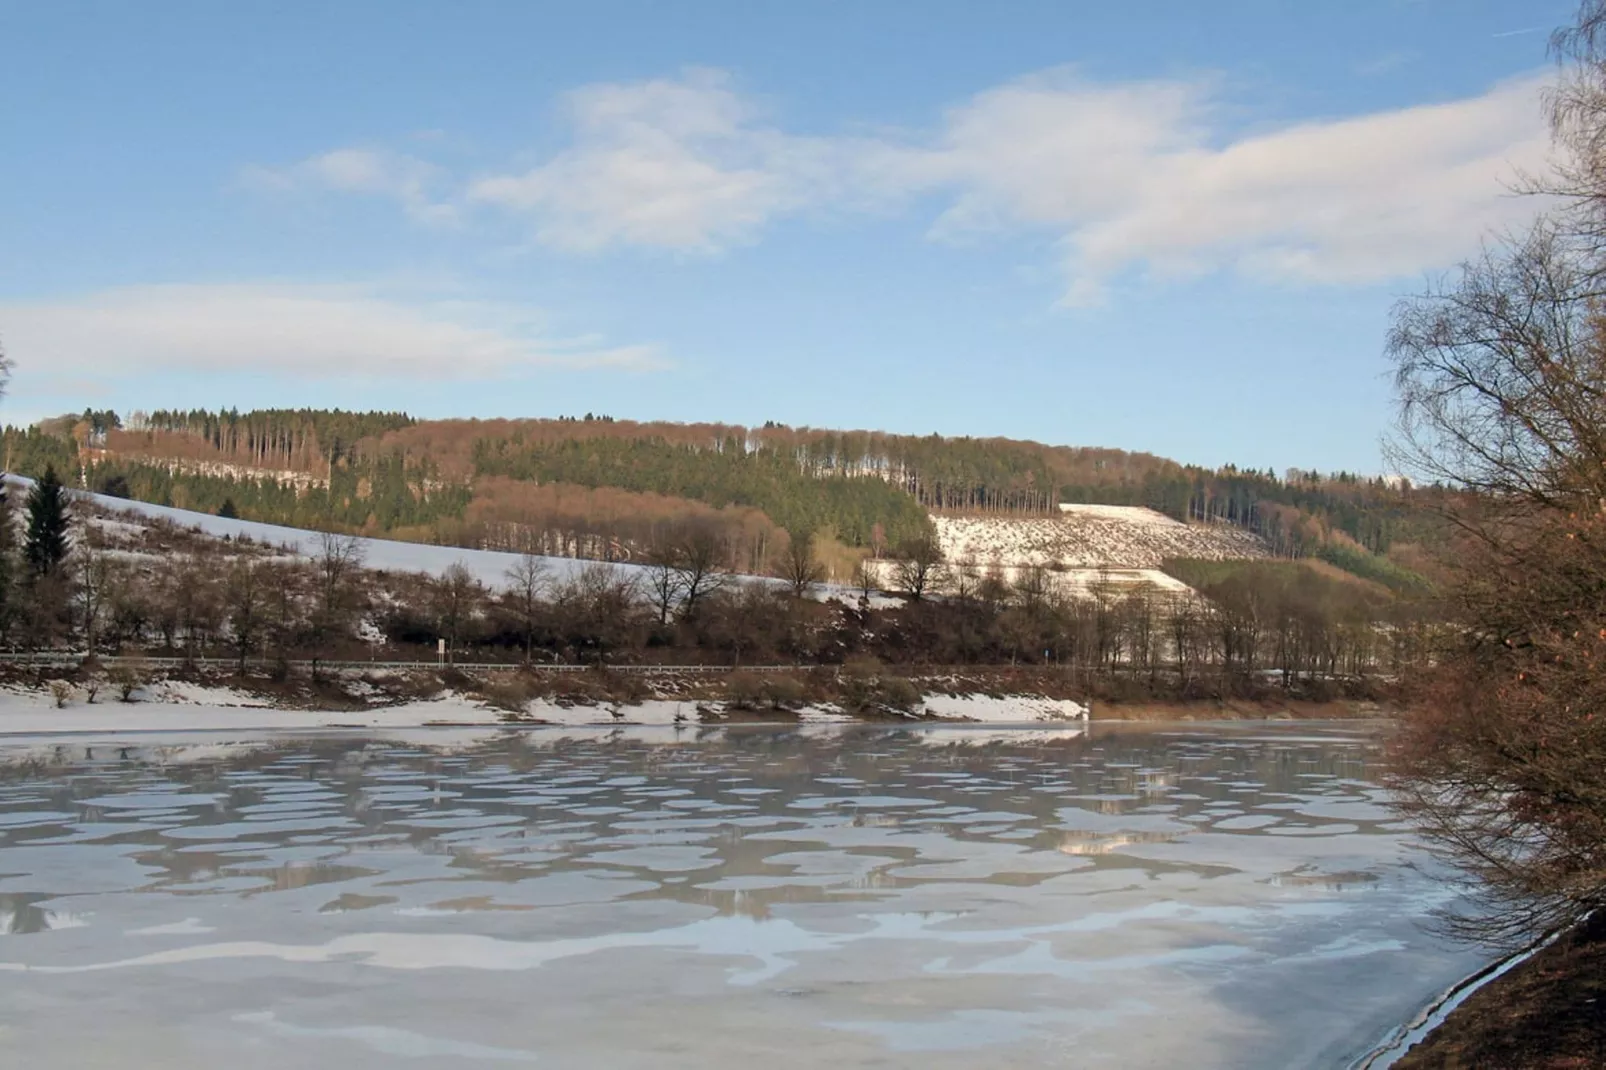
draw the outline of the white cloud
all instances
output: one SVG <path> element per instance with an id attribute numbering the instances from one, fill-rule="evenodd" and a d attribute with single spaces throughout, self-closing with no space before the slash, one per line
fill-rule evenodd
<path id="1" fill-rule="evenodd" d="M 382 150 L 363 148 L 342 148 L 317 155 L 284 168 L 256 166 L 245 169 L 241 178 L 250 187 L 265 191 L 299 192 L 312 190 L 374 195 L 396 200 L 410 217 L 421 222 L 437 224 L 454 222 L 459 214 L 456 206 L 434 195 L 448 182 L 445 170 L 414 156 Z"/>
<path id="2" fill-rule="evenodd" d="M 735 92 L 719 72 L 692 71 L 684 79 L 590 86 L 567 95 L 565 110 L 575 128 L 575 145 L 527 172 L 485 177 L 469 185 L 469 199 L 531 214 L 541 241 L 564 248 L 588 251 L 619 243 L 707 252 L 750 239 L 767 221 L 817 202 L 829 186 L 840 178 L 840 141 L 792 136 L 759 122 L 758 110 Z"/>
<path id="3" fill-rule="evenodd" d="M 253 373 L 324 379 L 453 380 L 501 378 L 544 368 L 597 368 L 648 369 L 661 365 L 651 347 L 642 346 L 605 347 L 592 339 L 570 341 L 547 339 L 525 317 L 496 306 L 455 302 L 415 303 L 390 298 L 369 287 L 242 285 L 149 285 L 114 289 L 69 299 L 0 304 L 6 350 L 27 373 L 129 379 L 162 372 Z"/>
<path id="4" fill-rule="evenodd" d="M 527 219 L 539 241 L 558 248 L 588 252 L 622 245 L 707 253 L 754 240 L 776 219 L 803 212 L 861 210 L 933 195 L 948 200 L 929 228 L 931 238 L 948 241 L 1025 231 L 1052 235 L 1064 251 L 1067 303 L 1097 301 L 1111 279 L 1133 270 L 1160 277 L 1229 270 L 1260 278 L 1334 284 L 1377 282 L 1447 266 L 1472 249 L 1486 230 L 1516 223 L 1534 207 L 1506 191 L 1518 168 L 1541 169 L 1546 145 L 1537 78 L 1517 80 L 1464 100 L 1247 131 L 1228 119 L 1245 111 L 1209 79 L 1096 83 L 1062 69 L 988 89 L 950 109 L 930 132 L 902 135 L 804 136 L 779 128 L 719 72 L 693 71 L 680 78 L 584 87 L 568 95 L 564 108 L 574 130 L 571 145 L 526 171 L 484 176 L 460 186 L 458 202 L 488 205 Z M 344 149 L 306 162 L 282 180 L 395 197 L 404 204 L 445 205 L 424 196 L 442 180 L 420 160 Z"/>
<path id="5" fill-rule="evenodd" d="M 1328 283 L 1371 283 L 1448 265 L 1472 249 L 1486 230 L 1515 223 L 1535 206 L 1507 192 L 1518 167 L 1542 167 L 1547 142 L 1535 78 L 1505 84 L 1475 98 L 1235 136 L 1218 132 L 1211 120 L 1215 96 L 1203 85 L 1161 83 L 1119 89 L 1032 80 L 981 95 L 949 117 L 938 165 L 959 196 L 935 228 L 940 236 L 962 228 L 1032 225 L 1058 230 L 1067 253 L 1068 301 L 1096 300 L 1106 279 L 1135 266 L 1161 276 L 1233 269 L 1261 278 Z"/>

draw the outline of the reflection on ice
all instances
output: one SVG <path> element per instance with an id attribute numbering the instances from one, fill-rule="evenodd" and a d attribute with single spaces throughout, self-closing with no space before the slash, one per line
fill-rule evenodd
<path id="1" fill-rule="evenodd" d="M 22 1065 L 97 1065 L 192 1068 L 335 1064 L 465 1066 L 484 1060 L 609 1067 L 735 1067 L 1044 1065 L 1245 1067 L 1336 1066 L 1478 963 L 1435 942 L 1417 922 L 1449 894 L 1392 819 L 1368 770 L 1374 744 L 1348 727 L 1035 727 L 811 724 L 792 727 L 530 729 L 213 741 L 81 745 L 0 765 L 0 934 L 0 974 L 11 997 L 7 1055 Z"/>
<path id="2" fill-rule="evenodd" d="M 6 897 L 0 897 L 0 935 L 21 935 L 42 933 L 60 930 L 82 928 L 90 923 L 85 916 L 65 911 L 48 910 L 27 902 L 14 902 L 8 908 L 5 904 Z"/>
<path id="3" fill-rule="evenodd" d="M 406 1030 L 385 1026 L 304 1027 L 280 1021 L 272 1011 L 240 1013 L 233 1017 L 234 1022 L 261 1028 L 275 1037 L 285 1038 L 350 1041 L 377 1053 L 411 1058 L 450 1057 L 480 1060 L 529 1063 L 538 1060 L 534 1053 L 439 1039 Z"/>

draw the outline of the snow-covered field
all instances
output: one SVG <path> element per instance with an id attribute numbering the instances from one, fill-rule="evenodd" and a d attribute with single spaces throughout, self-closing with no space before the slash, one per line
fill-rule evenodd
<path id="1" fill-rule="evenodd" d="M 1091 599 L 1102 585 L 1117 598 L 1141 590 L 1151 594 L 1183 594 L 1193 590 L 1180 580 L 1158 569 L 1148 568 L 1067 568 L 1047 571 L 1044 577 L 1049 586 L 1061 594 L 1076 598 Z M 977 569 L 978 575 L 996 576 L 1008 583 L 1015 583 L 1030 566 L 993 566 L 986 569 Z"/>
<path id="2" fill-rule="evenodd" d="M 1189 525 L 1145 508 L 1091 505 L 1061 505 L 1059 517 L 1027 518 L 934 516 L 939 542 L 948 561 L 973 563 L 979 567 L 1057 566 L 1068 569 L 1157 569 L 1166 558 L 1183 557 L 1219 560 L 1263 558 L 1269 553 L 1261 540 L 1250 532 L 1222 525 Z"/>

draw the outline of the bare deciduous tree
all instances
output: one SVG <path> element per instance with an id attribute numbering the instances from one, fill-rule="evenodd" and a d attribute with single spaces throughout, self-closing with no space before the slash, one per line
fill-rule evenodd
<path id="1" fill-rule="evenodd" d="M 234 560 L 229 567 L 224 586 L 223 597 L 230 638 L 238 659 L 238 669 L 243 675 L 249 655 L 257 649 L 267 623 L 266 614 L 267 593 L 264 589 L 264 566 L 248 557 Z"/>
<path id="2" fill-rule="evenodd" d="M 672 548 L 661 548 L 650 552 L 646 562 L 646 591 L 656 613 L 659 626 L 666 625 L 680 600 L 683 584 L 682 574 L 677 564 L 677 555 Z"/>
<path id="3" fill-rule="evenodd" d="M 800 529 L 789 533 L 788 542 L 779 564 L 780 576 L 790 588 L 794 597 L 803 598 L 824 579 L 825 569 L 815 555 L 815 537 L 812 531 Z"/>
<path id="4" fill-rule="evenodd" d="M 100 636 L 100 627 L 113 593 L 115 572 L 114 560 L 99 544 L 99 539 L 82 538 L 73 549 L 76 566 L 72 569 L 78 610 L 87 650 L 92 657 L 98 650 Z"/>
<path id="5" fill-rule="evenodd" d="M 852 575 L 852 585 L 860 592 L 862 601 L 868 602 L 869 597 L 879 590 L 880 581 L 877 571 L 877 567 L 873 559 L 866 557 L 856 562 Z"/>
<path id="6" fill-rule="evenodd" d="M 541 620 L 542 597 L 547 587 L 549 570 L 543 558 L 525 553 L 507 572 L 509 599 L 524 640 L 526 662 L 532 658 L 535 635 Z"/>
<path id="7" fill-rule="evenodd" d="M 945 577 L 944 555 L 936 536 L 930 532 L 901 544 L 897 549 L 893 570 L 894 588 L 916 602 L 940 587 Z"/>
<path id="8" fill-rule="evenodd" d="M 446 641 L 447 661 L 452 664 L 459 640 L 478 611 L 482 596 L 481 587 L 466 567 L 460 563 L 454 563 L 439 577 L 433 581 L 430 588 L 436 621 L 441 635 Z"/>
<path id="9" fill-rule="evenodd" d="M 358 610 L 358 591 L 356 581 L 362 568 L 364 557 L 362 544 L 354 537 L 328 533 L 319 536 L 317 553 L 314 559 L 318 600 L 312 624 L 313 638 L 321 650 L 327 650 L 334 640 L 348 636 Z"/>
<path id="10" fill-rule="evenodd" d="M 298 562 L 270 563 L 261 566 L 267 570 L 266 595 L 266 626 L 267 644 L 277 662 L 279 673 L 287 672 L 290 654 L 309 625 L 308 615 L 311 581 L 309 566 Z"/>
<path id="11" fill-rule="evenodd" d="M 725 549 L 716 531 L 710 527 L 698 527 L 682 538 L 675 548 L 675 567 L 680 574 L 681 592 L 681 611 L 684 618 L 694 616 L 703 600 L 726 587 L 733 579 L 725 565 Z"/>
<path id="12" fill-rule="evenodd" d="M 1542 222 L 1523 240 L 1489 248 L 1464 267 L 1455 283 L 1399 305 L 1389 339 L 1401 409 L 1400 427 L 1389 449 L 1397 468 L 1422 478 L 1481 493 L 1490 504 L 1566 507 L 1580 496 L 1606 497 L 1606 371 L 1599 349 L 1595 286 L 1575 247 L 1554 222 Z"/>

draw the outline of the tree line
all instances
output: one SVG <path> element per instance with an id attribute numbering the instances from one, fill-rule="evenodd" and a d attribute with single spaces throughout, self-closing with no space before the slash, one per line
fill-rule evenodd
<path id="1" fill-rule="evenodd" d="M 1050 668 L 1088 695 L 1198 697 L 1296 692 L 1317 697 L 1367 691 L 1416 656 L 1427 625 L 1386 594 L 1346 581 L 1308 583 L 1298 564 L 1175 562 L 1178 572 L 1191 569 L 1203 594 L 1128 587 L 1102 576 L 1079 593 L 1068 590 L 1047 569 L 1029 569 L 1013 576 L 931 558 L 921 570 L 904 565 L 885 582 L 897 598 L 878 593 L 868 577 L 853 595 L 820 598 L 821 564 L 806 534 L 773 548 L 767 581 L 732 573 L 716 527 L 682 528 L 635 568 L 523 555 L 494 583 L 483 583 L 461 565 L 434 577 L 366 569 L 359 540 L 328 534 L 311 558 L 295 558 L 245 539 L 221 541 L 168 524 L 142 522 L 138 533 L 67 512 L 65 491 L 47 478 L 29 498 L 25 539 L 0 553 L 7 612 L 0 614 L 0 639 L 15 647 L 140 655 L 238 658 L 241 669 L 261 658 L 286 667 L 296 659 L 430 658 L 443 640 L 451 659 L 532 664 L 680 664 L 840 666 L 869 659 L 912 670 L 937 666 L 1034 666 Z M 921 549 L 904 547 L 908 561 L 922 560 Z"/>
<path id="2" fill-rule="evenodd" d="M 346 462 L 355 456 L 359 443 L 390 431 L 410 426 L 416 421 L 404 413 L 308 409 L 255 410 L 243 413 L 233 408 L 221 411 L 193 410 L 159 410 L 132 414 L 125 429 L 120 420 L 108 429 L 106 445 L 119 454 L 191 457 L 273 469 L 320 471 L 332 463 Z"/>
<path id="3" fill-rule="evenodd" d="M 304 410 L 137 413 L 124 428 L 115 413 L 89 413 L 106 429 L 94 448 L 79 434 L 89 416 L 5 435 L 12 470 L 36 475 L 47 465 L 81 473 L 84 485 L 111 494 L 281 524 L 492 549 L 530 543 L 605 559 L 634 558 L 652 551 L 654 526 L 724 523 L 736 559 L 762 559 L 780 531 L 817 533 L 876 556 L 923 533 L 928 510 L 1027 515 L 1055 512 L 1060 500 L 1147 506 L 1189 522 L 1234 524 L 1260 534 L 1281 557 L 1314 557 L 1396 586 L 1412 580 L 1383 556 L 1395 546 L 1439 538 L 1429 511 L 1439 492 L 1381 480 L 1291 471 L 1284 476 L 1227 466 L 1215 472 L 1124 451 L 1052 447 L 1010 440 L 905 436 L 764 425 L 635 423 L 603 417 L 578 420 L 415 421 L 403 414 Z M 631 494 L 651 522 L 634 522 L 619 505 Z"/>

